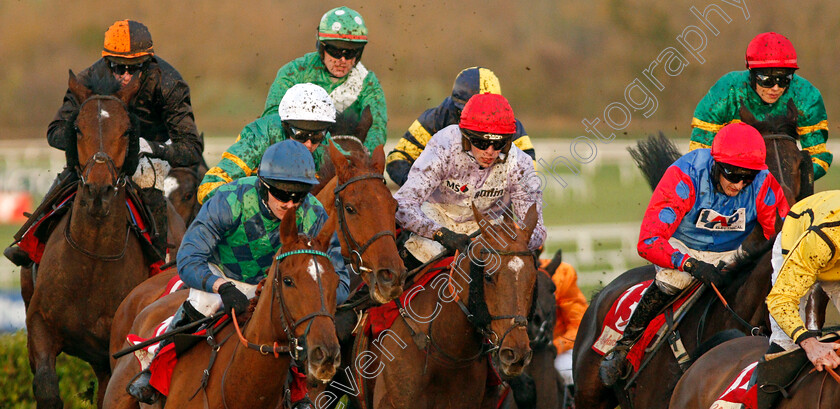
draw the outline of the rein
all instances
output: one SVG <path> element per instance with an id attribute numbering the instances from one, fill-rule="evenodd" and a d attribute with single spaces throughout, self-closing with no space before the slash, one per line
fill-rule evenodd
<path id="1" fill-rule="evenodd" d="M 771 141 L 776 147 L 774 151 L 775 160 L 779 170 L 781 180 L 779 180 L 780 185 L 784 188 L 786 187 L 788 191 L 793 192 L 793 188 L 785 181 L 787 174 L 781 170 L 783 170 L 782 161 L 779 154 L 779 149 L 775 142 L 782 141 L 788 141 L 793 142 L 795 146 L 798 140 L 790 135 L 784 134 L 771 134 L 763 136 L 766 143 Z"/>
<path id="2" fill-rule="evenodd" d="M 338 219 L 338 223 L 341 234 L 348 246 L 350 257 L 344 257 L 345 262 L 348 264 L 353 272 L 360 275 L 364 272 L 370 273 L 372 270 L 364 265 L 363 255 L 368 248 L 378 239 L 384 237 L 391 237 L 396 242 L 396 238 L 394 232 L 389 230 L 381 231 L 375 234 L 361 246 L 353 237 L 346 219 L 344 206 L 340 194 L 343 190 L 353 183 L 364 180 L 371 179 L 378 179 L 385 183 L 384 175 L 371 173 L 353 177 L 344 183 L 336 187 L 334 191 L 336 212 Z"/>

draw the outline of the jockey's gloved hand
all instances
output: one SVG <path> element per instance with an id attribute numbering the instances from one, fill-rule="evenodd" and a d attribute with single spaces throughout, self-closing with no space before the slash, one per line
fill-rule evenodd
<path id="1" fill-rule="evenodd" d="M 451 251 L 458 250 L 462 253 L 466 252 L 471 240 L 468 235 L 464 234 L 456 233 L 444 227 L 433 234 L 433 239 L 438 242 Z"/>
<path id="2" fill-rule="evenodd" d="M 221 296 L 225 312 L 232 316 L 232 311 L 234 308 L 237 314 L 241 314 L 245 312 L 249 304 L 248 298 L 231 282 L 227 282 L 218 287 L 218 294 Z"/>
<path id="3" fill-rule="evenodd" d="M 724 275 L 718 268 L 711 264 L 694 258 L 690 258 L 683 264 L 683 270 L 687 272 L 707 285 L 711 287 L 711 284 L 715 284 L 715 286 L 720 287 L 725 281 Z"/>

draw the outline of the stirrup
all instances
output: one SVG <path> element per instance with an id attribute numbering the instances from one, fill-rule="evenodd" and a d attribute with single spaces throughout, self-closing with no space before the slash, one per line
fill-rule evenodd
<path id="1" fill-rule="evenodd" d="M 6 248 L 3 252 L 4 256 L 8 259 L 14 264 L 19 267 L 25 266 L 31 264 L 32 260 L 30 259 L 28 254 L 19 247 L 15 245 L 13 245 Z"/>
<path id="2" fill-rule="evenodd" d="M 315 408 L 312 402 L 308 397 L 304 397 L 304 398 L 298 401 L 291 404 L 291 409 L 315 409 Z"/>
<path id="3" fill-rule="evenodd" d="M 599 378 L 604 385 L 608 387 L 612 387 L 620 380 L 627 379 L 631 373 L 629 362 L 627 360 L 627 354 L 630 348 L 628 347 L 617 347 L 610 351 L 601 362 L 599 366 Z"/>
<path id="4" fill-rule="evenodd" d="M 156 403 L 161 397 L 160 392 L 150 385 L 150 380 L 151 374 L 149 370 L 145 369 L 135 375 L 126 387 L 126 392 L 131 396 L 135 398 L 138 402 L 150 405 Z"/>

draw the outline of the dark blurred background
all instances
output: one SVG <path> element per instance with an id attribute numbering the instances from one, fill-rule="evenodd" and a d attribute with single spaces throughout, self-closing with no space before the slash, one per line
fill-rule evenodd
<path id="1" fill-rule="evenodd" d="M 145 23 L 152 32 L 156 53 L 174 65 L 190 84 L 197 124 L 207 135 L 235 137 L 241 127 L 260 114 L 268 88 L 279 66 L 314 49 L 316 25 L 322 13 L 335 6 L 346 5 L 358 10 L 367 21 L 370 41 L 362 60 L 378 76 L 386 93 L 389 116 L 389 139 L 398 138 L 421 111 L 440 102 L 450 92 L 452 81 L 460 69 L 478 64 L 493 69 L 501 79 L 502 89 L 533 137 L 584 135 L 581 119 L 603 117 L 604 107 L 614 101 L 624 102 L 624 88 L 638 77 L 657 98 L 659 107 L 648 120 L 637 110 L 626 132 L 637 135 L 663 129 L 671 136 L 687 138 L 694 106 L 714 82 L 726 72 L 744 69 L 744 51 L 750 39 L 763 31 L 776 31 L 790 38 L 798 51 L 801 73 L 823 92 L 833 133 L 840 83 L 834 80 L 838 59 L 836 38 L 840 28 L 840 10 L 829 0 L 745 2 L 750 17 L 747 21 L 740 9 L 722 0 L 684 1 L 651 0 L 549 1 L 403 1 L 383 0 L 340 2 L 253 0 L 248 2 L 147 0 L 140 2 L 111 1 L 3 0 L 0 9 L 0 139 L 44 138 L 46 127 L 59 106 L 66 86 L 68 68 L 78 72 L 99 58 L 105 30 L 117 19 L 131 18 Z M 641 74 L 665 47 L 676 47 L 690 62 L 678 76 L 668 77 L 660 66 L 654 72 L 665 88 L 659 92 Z M 702 65 L 676 40 L 688 25 L 697 25 L 707 36 Z M 714 3 L 732 19 L 729 23 L 713 12 L 709 20 L 721 31 L 717 37 L 690 12 L 691 5 L 702 11 Z"/>

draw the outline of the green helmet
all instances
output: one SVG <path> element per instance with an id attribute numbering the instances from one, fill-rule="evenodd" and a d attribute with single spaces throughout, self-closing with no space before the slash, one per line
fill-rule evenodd
<path id="1" fill-rule="evenodd" d="M 368 32 L 363 19 L 359 13 L 345 6 L 342 6 L 331 10 L 325 13 L 321 18 L 318 29 L 318 41 L 325 41 L 336 40 L 360 43 L 368 43 L 367 34 Z"/>

